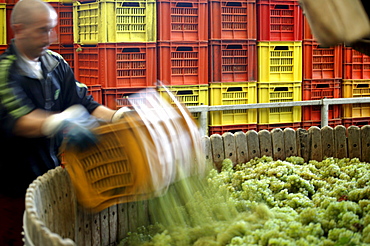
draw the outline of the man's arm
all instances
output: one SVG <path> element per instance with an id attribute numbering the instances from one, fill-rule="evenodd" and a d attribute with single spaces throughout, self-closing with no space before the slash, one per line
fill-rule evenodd
<path id="1" fill-rule="evenodd" d="M 113 110 L 106 107 L 102 105 L 101 105 L 97 107 L 91 114 L 95 117 L 99 119 L 106 120 L 104 121 L 111 122 L 113 116 L 116 112 L 116 110 Z"/>
<path id="2" fill-rule="evenodd" d="M 31 138 L 44 136 L 41 131 L 42 126 L 45 121 L 46 118 L 52 114 L 51 112 L 46 111 L 39 109 L 37 109 L 19 118 L 16 122 L 13 129 L 13 133 L 18 136 Z"/>

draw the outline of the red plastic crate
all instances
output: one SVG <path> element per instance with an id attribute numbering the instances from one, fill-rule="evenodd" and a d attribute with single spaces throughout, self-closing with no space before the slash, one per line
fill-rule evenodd
<path id="1" fill-rule="evenodd" d="M 53 44 L 49 46 L 49 49 L 54 51 L 58 53 L 63 56 L 64 60 L 65 59 L 72 69 L 74 69 L 74 49 L 73 45 L 65 45 Z"/>
<path id="2" fill-rule="evenodd" d="M 209 43 L 209 82 L 234 82 L 257 81 L 257 50 L 256 41 L 252 40 L 210 40 Z"/>
<path id="3" fill-rule="evenodd" d="M 342 46 L 338 46 L 327 48 L 320 47 L 318 43 L 314 40 L 304 40 L 303 43 L 303 79 L 341 79 L 343 76 L 343 65 L 342 61 L 343 53 L 342 55 L 343 48 Z"/>
<path id="4" fill-rule="evenodd" d="M 320 121 L 321 119 L 321 107 L 320 105 L 316 105 L 314 106 L 302 106 L 302 121 Z M 341 118 L 341 105 L 329 105 L 328 115 L 328 119 L 337 119 Z"/>
<path id="5" fill-rule="evenodd" d="M 246 132 L 250 130 L 254 130 L 257 131 L 257 124 L 248 124 L 244 125 L 234 125 L 226 126 L 228 125 L 220 126 L 209 126 L 208 131 L 210 136 L 214 134 L 219 134 L 221 135 L 226 132 L 230 132 L 234 133 L 240 131 Z"/>
<path id="6" fill-rule="evenodd" d="M 355 50 L 350 47 L 344 47 L 344 58 L 343 65 L 344 63 L 343 79 L 370 79 L 370 57 L 360 52 Z"/>
<path id="7" fill-rule="evenodd" d="M 250 39 L 257 39 L 257 28 L 256 5 L 256 0 L 247 0 L 243 1 L 237 0 L 212 0 L 208 2 L 209 6 L 209 39 L 223 39 L 228 40 L 243 39 L 241 40 Z"/>
<path id="8" fill-rule="evenodd" d="M 5 53 L 5 51 L 8 47 L 8 45 L 0 45 L 0 53 L 1 55 L 4 51 Z"/>
<path id="9" fill-rule="evenodd" d="M 56 44 L 73 45 L 73 4 L 71 3 L 52 2 L 48 2 L 55 10 L 58 15 L 58 23 L 54 30 L 56 35 L 56 41 L 52 43 Z M 10 41 L 14 36 L 14 34 L 11 27 L 10 20 L 11 13 L 16 1 L 11 3 L 7 4 L 6 10 L 7 26 L 7 42 L 10 43 Z"/>
<path id="10" fill-rule="evenodd" d="M 156 43 L 102 43 L 97 45 L 83 46 L 75 45 L 76 50 L 75 57 L 75 67 L 78 68 L 75 72 L 76 77 L 79 81 L 88 85 L 92 85 L 99 84 L 107 88 L 142 88 L 154 86 L 157 78 L 156 73 Z"/>
<path id="11" fill-rule="evenodd" d="M 157 42 L 158 52 L 158 79 L 166 85 L 197 85 L 208 84 L 208 42 Z"/>
<path id="12" fill-rule="evenodd" d="M 370 125 L 370 117 L 360 117 L 362 118 L 358 118 L 342 119 L 342 121 L 343 125 L 347 128 L 353 125 L 361 127 L 365 125 Z"/>
<path id="13" fill-rule="evenodd" d="M 303 121 L 301 127 L 308 130 L 311 126 L 316 126 L 320 128 L 322 128 L 320 119 L 315 121 Z M 333 128 L 338 125 L 342 125 L 342 119 L 338 118 L 340 119 L 329 119 L 328 121 L 328 125 Z"/>
<path id="14" fill-rule="evenodd" d="M 295 123 L 290 123 L 272 124 L 258 124 L 257 127 L 258 131 L 265 130 L 271 131 L 272 130 L 276 128 L 279 128 L 283 130 L 283 129 L 287 128 L 291 128 L 296 130 L 297 129 L 301 127 L 301 122 L 297 122 Z"/>
<path id="15" fill-rule="evenodd" d="M 269 0 L 265 0 L 257 2 L 257 41 L 301 41 L 303 36 L 302 30 L 303 28 L 303 17 L 302 10 L 299 5 L 297 1 L 284 1 Z"/>
<path id="16" fill-rule="evenodd" d="M 317 100 L 325 98 L 341 98 L 341 80 L 337 79 L 334 79 L 330 80 L 303 80 L 302 89 L 303 91 L 302 100 Z"/>
<path id="17" fill-rule="evenodd" d="M 303 39 L 304 41 L 311 40 L 316 40 L 316 39 L 313 35 L 309 24 L 306 17 L 303 14 Z"/>
<path id="18" fill-rule="evenodd" d="M 157 19 L 158 41 L 204 41 L 208 40 L 208 5 L 206 1 L 166 1 L 157 1 Z"/>
<path id="19" fill-rule="evenodd" d="M 132 106 L 129 101 L 130 98 L 135 98 L 136 102 L 139 103 L 145 99 L 147 94 L 152 92 L 152 90 L 150 90 L 150 92 L 144 88 L 119 88 L 121 89 L 115 88 L 104 88 L 102 89 L 103 103 L 104 105 L 112 109 L 118 109 L 125 106 L 129 107 Z"/>
<path id="20" fill-rule="evenodd" d="M 88 87 L 88 94 L 93 96 L 94 100 L 97 102 L 101 104 L 103 103 L 102 94 L 102 89 L 100 85 L 91 85 L 89 86 Z"/>

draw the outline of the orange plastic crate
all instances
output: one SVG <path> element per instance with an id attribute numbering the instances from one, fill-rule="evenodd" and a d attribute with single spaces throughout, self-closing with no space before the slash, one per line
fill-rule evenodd
<path id="1" fill-rule="evenodd" d="M 210 40 L 209 43 L 209 77 L 210 82 L 234 82 L 257 81 L 257 50 L 256 41 L 252 40 Z"/>
<path id="2" fill-rule="evenodd" d="M 54 44 L 50 45 L 49 49 L 54 51 L 58 53 L 63 56 L 63 57 L 72 69 L 74 69 L 74 49 L 73 45 L 67 45 Z"/>
<path id="3" fill-rule="evenodd" d="M 314 106 L 302 106 L 302 121 L 320 121 L 321 119 L 321 106 L 316 105 Z M 341 117 L 341 105 L 329 105 L 328 116 L 328 118 L 329 120 L 334 119 L 340 119 Z"/>
<path id="4" fill-rule="evenodd" d="M 158 41 L 204 41 L 208 40 L 208 5 L 206 1 L 157 1 L 157 5 Z"/>
<path id="5" fill-rule="evenodd" d="M 166 85 L 197 85 L 208 84 L 208 42 L 182 42 L 157 42 L 158 52 L 158 79 Z"/>
<path id="6" fill-rule="evenodd" d="M 118 109 L 122 107 L 130 107 L 132 106 L 128 100 L 133 98 L 139 103 L 141 102 L 139 101 L 144 101 L 147 93 L 151 93 L 147 90 L 142 88 L 103 88 L 102 90 L 103 102 L 104 105 L 112 109 Z"/>
<path id="7" fill-rule="evenodd" d="M 316 126 L 320 128 L 322 127 L 321 125 L 321 121 L 319 120 L 315 120 L 317 121 L 302 121 L 302 128 L 307 130 L 312 126 Z M 342 119 L 338 118 L 339 119 L 329 119 L 328 121 L 328 125 L 333 128 L 338 125 L 342 125 Z"/>
<path id="8" fill-rule="evenodd" d="M 218 126 L 209 126 L 208 132 L 209 130 L 209 136 L 215 134 L 219 134 L 221 135 L 226 132 L 230 132 L 234 133 L 240 131 L 246 132 L 250 130 L 254 130 L 257 131 L 257 124 L 247 124 L 243 125 L 234 125 L 226 126 L 228 125 Z"/>
<path id="9" fill-rule="evenodd" d="M 4 51 L 5 53 L 5 51 L 8 47 L 8 45 L 0 45 L 0 53 L 1 55 Z"/>
<path id="10" fill-rule="evenodd" d="M 343 119 L 342 120 L 343 125 L 347 128 L 353 125 L 361 127 L 366 125 L 370 125 L 370 117 L 359 117 L 361 118 L 357 118 Z"/>
<path id="11" fill-rule="evenodd" d="M 55 10 L 58 15 L 58 23 L 54 30 L 55 30 L 56 40 L 54 44 L 73 45 L 73 7 L 72 3 L 52 2 L 48 2 Z M 7 30 L 7 42 L 10 43 L 11 39 L 15 37 L 10 23 L 10 18 L 12 10 L 14 6 L 17 1 L 9 1 L 6 6 Z"/>
<path id="12" fill-rule="evenodd" d="M 304 40 L 303 43 L 303 79 L 341 79 L 343 76 L 343 62 L 342 55 L 343 48 L 342 46 L 338 46 L 327 48 L 320 47 L 317 41 L 311 40 Z"/>
<path id="13" fill-rule="evenodd" d="M 257 41 L 301 41 L 303 36 L 302 32 L 303 26 L 303 19 L 302 10 L 299 6 L 298 1 L 286 1 L 266 0 L 262 0 L 257 2 Z"/>
<path id="14" fill-rule="evenodd" d="M 250 39 L 257 39 L 257 28 L 256 5 L 256 0 L 248 0 L 244 1 L 236 0 L 210 0 L 209 3 L 209 39 L 218 39 L 233 40 L 237 39 L 241 40 Z"/>
<path id="15" fill-rule="evenodd" d="M 93 96 L 94 100 L 97 102 L 102 104 L 103 103 L 102 96 L 102 89 L 100 85 L 91 85 L 89 86 L 88 87 L 88 94 Z"/>
<path id="16" fill-rule="evenodd" d="M 303 80 L 302 89 L 303 91 L 302 100 L 317 100 L 325 98 L 341 98 L 341 80 L 337 80 L 334 79 L 330 80 Z"/>
<path id="17" fill-rule="evenodd" d="M 360 52 L 355 50 L 350 47 L 344 47 L 344 58 L 343 65 L 344 63 L 343 79 L 370 79 L 370 57 Z"/>
<path id="18" fill-rule="evenodd" d="M 271 131 L 272 130 L 276 128 L 279 128 L 283 130 L 283 129 L 287 128 L 291 128 L 297 130 L 295 129 L 301 128 L 301 122 L 297 122 L 295 123 L 289 123 L 271 124 L 258 124 L 257 127 L 258 131 L 265 130 Z"/>
<path id="19" fill-rule="evenodd" d="M 154 86 L 157 78 L 156 73 L 156 43 L 101 43 L 103 44 L 84 46 L 75 45 L 76 50 L 75 57 L 75 66 L 79 68 L 75 72 L 76 77 L 79 81 L 88 85 L 92 85 L 99 84 L 107 88 L 133 88 Z"/>

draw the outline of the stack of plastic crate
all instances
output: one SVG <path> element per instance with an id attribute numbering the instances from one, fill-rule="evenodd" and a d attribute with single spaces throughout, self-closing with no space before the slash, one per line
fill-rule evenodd
<path id="1" fill-rule="evenodd" d="M 306 18 L 304 16 L 303 35 L 303 89 L 302 100 L 317 100 L 325 98 L 341 98 L 341 90 L 343 59 L 343 46 L 327 47 L 321 47 L 315 39 L 312 33 Z M 302 108 L 302 127 L 307 129 L 311 126 L 321 126 L 321 106 L 306 106 Z M 329 105 L 328 120 L 329 126 L 334 127 L 342 123 L 341 116 L 341 105 Z"/>
<path id="2" fill-rule="evenodd" d="M 361 97 L 370 97 L 370 57 L 359 52 L 355 50 L 350 47 L 344 47 L 343 63 L 343 71 L 342 94 L 342 98 Z M 346 127 L 353 125 L 361 126 L 370 124 L 370 103 L 364 103 L 362 104 L 353 104 L 343 105 L 343 109 L 342 122 Z"/>
<path id="3" fill-rule="evenodd" d="M 256 0 L 209 0 L 209 76 L 210 105 L 221 105 L 257 103 L 257 53 L 256 38 L 257 34 L 256 13 Z M 257 130 L 257 109 L 242 110 L 234 110 L 214 111 L 209 113 L 209 134 L 240 131 Z"/>
<path id="4" fill-rule="evenodd" d="M 257 0 L 257 22 L 258 74 L 257 90 L 258 92 L 258 103 L 301 101 L 302 97 L 302 26 L 303 16 L 297 0 Z M 299 128 L 301 125 L 301 107 L 285 107 L 261 109 L 258 110 L 258 130 L 266 129 L 270 130 L 274 128 Z"/>
<path id="5" fill-rule="evenodd" d="M 103 104 L 113 109 L 117 109 L 124 106 L 130 106 L 128 99 L 134 97 L 139 100 L 143 97 L 145 97 L 146 89 L 155 87 L 157 77 L 156 64 L 156 4 L 155 0 L 133 0 L 129 1 L 111 0 L 99 0 L 95 1 L 86 1 L 74 2 L 73 7 L 73 24 L 75 59 L 75 73 L 77 80 L 98 91 L 101 87 Z"/>
<path id="6" fill-rule="evenodd" d="M 0 0 L 0 54 L 4 52 L 6 50 L 7 46 L 7 24 L 6 12 L 7 2 L 6 4 L 5 0 Z"/>
<path id="7" fill-rule="evenodd" d="M 208 42 L 208 5 L 207 0 L 157 0 L 157 18 L 158 23 L 157 42 L 158 57 L 157 61 L 158 71 L 158 90 L 161 96 L 167 100 L 171 101 L 164 88 L 163 85 L 177 97 L 182 102 L 187 106 L 191 106 L 208 105 Z M 195 113 L 193 114 L 196 119 L 200 116 Z"/>

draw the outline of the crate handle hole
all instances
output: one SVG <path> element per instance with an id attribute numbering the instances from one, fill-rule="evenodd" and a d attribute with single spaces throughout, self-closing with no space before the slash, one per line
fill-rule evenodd
<path id="1" fill-rule="evenodd" d="M 359 84 L 358 83 L 357 88 L 369 88 L 369 84 Z"/>
<path id="2" fill-rule="evenodd" d="M 123 2 L 121 6 L 124 7 L 140 7 L 140 3 L 138 2 Z"/>
<path id="3" fill-rule="evenodd" d="M 315 88 L 329 88 L 329 84 L 317 84 L 317 87 Z"/>
<path id="4" fill-rule="evenodd" d="M 289 5 L 277 5 L 276 4 L 275 9 L 289 9 Z"/>
<path id="5" fill-rule="evenodd" d="M 193 48 L 191 47 L 178 47 L 177 46 L 176 51 L 193 51 Z"/>
<path id="6" fill-rule="evenodd" d="M 122 51 L 122 53 L 127 53 L 140 52 L 140 48 L 123 48 Z"/>
<path id="7" fill-rule="evenodd" d="M 278 87 L 274 88 L 274 91 L 289 91 L 289 88 L 287 87 Z"/>
<path id="8" fill-rule="evenodd" d="M 192 90 L 185 90 L 183 91 L 179 91 L 175 94 L 178 95 L 193 95 L 194 94 Z"/>
<path id="9" fill-rule="evenodd" d="M 226 49 L 231 49 L 236 50 L 237 49 L 241 50 L 242 49 L 242 45 L 227 45 Z"/>
<path id="10" fill-rule="evenodd" d="M 228 6 L 232 6 L 241 7 L 242 5 L 242 3 L 240 2 L 229 2 L 225 5 Z"/>
<path id="11" fill-rule="evenodd" d="M 177 2 L 176 7 L 193 7 L 193 4 L 191 3 L 178 3 Z"/>
<path id="12" fill-rule="evenodd" d="M 287 46 L 278 46 L 274 47 L 274 50 L 289 50 L 289 47 Z"/>
<path id="13" fill-rule="evenodd" d="M 229 87 L 228 89 L 227 87 L 227 92 L 232 92 L 243 91 L 242 87 Z"/>

